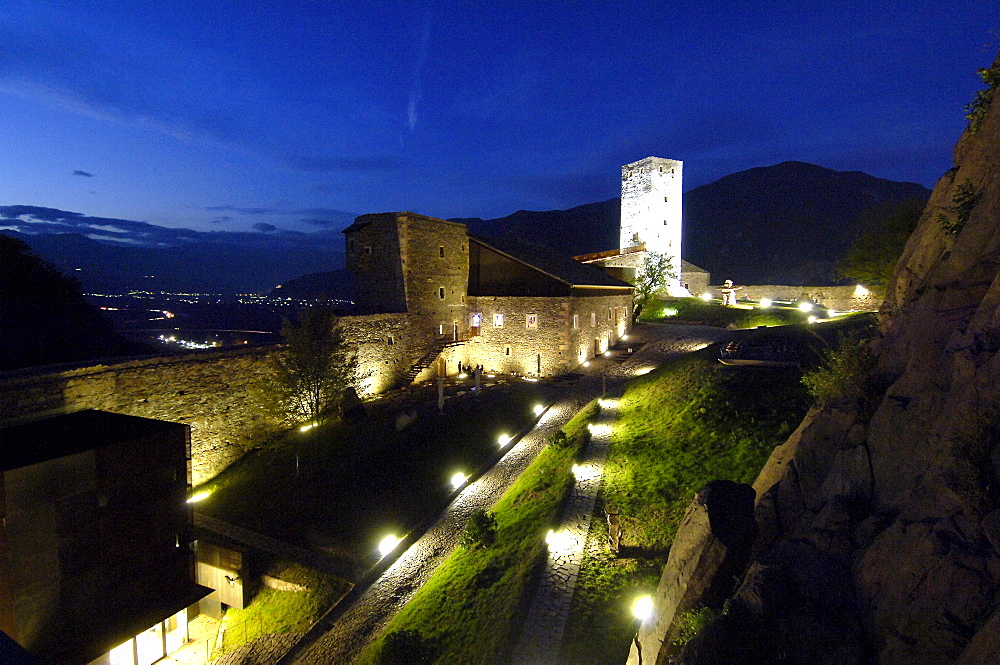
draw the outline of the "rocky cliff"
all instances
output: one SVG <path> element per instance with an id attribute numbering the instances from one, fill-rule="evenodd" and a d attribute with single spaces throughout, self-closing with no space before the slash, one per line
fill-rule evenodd
<path id="1" fill-rule="evenodd" d="M 880 336 L 871 343 L 876 360 L 865 399 L 813 409 L 788 441 L 776 449 L 754 485 L 757 495 L 755 514 L 760 531 L 749 566 L 730 600 L 716 608 L 719 616 L 683 648 L 661 647 L 647 631 L 644 646 L 659 648 L 658 662 L 707 663 L 894 663 L 949 664 L 1000 663 L 1000 105 L 988 109 L 975 131 L 966 131 L 955 148 L 954 167 L 939 181 L 897 267 L 893 284 L 881 311 Z"/>

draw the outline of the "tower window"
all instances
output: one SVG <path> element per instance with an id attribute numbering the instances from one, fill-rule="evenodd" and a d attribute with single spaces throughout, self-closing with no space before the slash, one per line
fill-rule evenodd
<path id="1" fill-rule="evenodd" d="M 390 346 L 394 345 L 394 339 L 392 335 L 388 335 L 386 341 L 388 346 Z"/>
<path id="2" fill-rule="evenodd" d="M 445 299 L 446 290 L 444 286 L 440 287 L 439 286 L 438 294 L 440 299 Z"/>
<path id="3" fill-rule="evenodd" d="M 501 313 L 495 313 L 493 316 L 493 322 L 495 327 L 502 327 L 504 322 L 504 315 Z"/>
<path id="4" fill-rule="evenodd" d="M 664 202 L 668 202 L 668 197 L 666 196 L 664 196 Z"/>
<path id="5" fill-rule="evenodd" d="M 591 324 L 590 322 L 591 327 L 595 327 L 596 325 L 596 312 L 591 312 Z"/>
<path id="6" fill-rule="evenodd" d="M 506 347 L 505 348 L 505 355 L 510 357 L 511 347 L 508 346 Z"/>
<path id="7" fill-rule="evenodd" d="M 364 250 L 365 255 L 369 255 L 369 257 L 372 253 L 372 249 L 371 246 L 366 246 L 365 245 Z"/>
<path id="8" fill-rule="evenodd" d="M 668 220 L 664 220 L 663 223 L 664 226 L 668 225 Z"/>
<path id="9" fill-rule="evenodd" d="M 445 250 L 444 246 L 439 246 L 439 257 L 444 259 L 445 255 Z"/>
<path id="10" fill-rule="evenodd" d="M 579 315 L 574 313 L 573 318 L 573 328 L 578 330 L 579 326 Z"/>

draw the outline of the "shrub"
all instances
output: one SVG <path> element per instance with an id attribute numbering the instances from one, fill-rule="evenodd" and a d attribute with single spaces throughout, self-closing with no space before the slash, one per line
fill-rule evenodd
<path id="1" fill-rule="evenodd" d="M 849 334 L 840 337 L 839 349 L 826 349 L 823 354 L 823 364 L 803 374 L 802 381 L 819 406 L 838 401 L 856 401 L 866 394 L 875 366 L 875 359 L 867 343 L 867 336 L 860 334 Z"/>
<path id="2" fill-rule="evenodd" d="M 467 522 L 462 541 L 462 545 L 468 548 L 488 548 L 496 542 L 497 528 L 497 523 L 494 515 L 478 507 L 471 514 Z"/>
<path id="3" fill-rule="evenodd" d="M 434 654 L 431 643 L 417 630 L 400 630 L 388 634 L 384 641 L 379 660 L 380 665 L 430 665 L 434 660 Z"/>
<path id="4" fill-rule="evenodd" d="M 982 68 L 978 70 L 979 76 L 988 87 L 984 90 L 977 91 L 975 98 L 965 108 L 965 116 L 968 121 L 967 129 L 973 133 L 978 131 L 994 99 L 997 87 L 1000 83 L 1000 60 L 989 68 Z"/>
<path id="5" fill-rule="evenodd" d="M 548 437 L 548 444 L 557 448 L 564 448 L 569 445 L 569 440 L 565 432 L 561 430 L 557 430 Z"/>
<path id="6" fill-rule="evenodd" d="M 680 628 L 677 637 L 673 640 L 673 645 L 680 647 L 684 646 L 692 639 L 696 636 L 716 618 L 716 612 L 710 608 L 706 607 L 684 613 L 679 616 Z"/>
<path id="7" fill-rule="evenodd" d="M 967 180 L 956 186 L 952 199 L 953 205 L 946 208 L 954 217 L 944 214 L 939 214 L 937 220 L 947 233 L 954 235 L 960 232 L 970 217 L 973 209 L 978 202 L 982 192 L 978 190 Z"/>

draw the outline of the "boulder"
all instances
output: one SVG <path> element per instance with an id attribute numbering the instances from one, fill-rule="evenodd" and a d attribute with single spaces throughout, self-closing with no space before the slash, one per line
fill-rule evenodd
<path id="1" fill-rule="evenodd" d="M 644 663 L 661 662 L 670 650 L 677 631 L 677 619 L 679 615 L 701 606 L 719 607 L 732 590 L 735 580 L 744 570 L 756 532 L 753 510 L 755 494 L 751 486 L 726 480 L 717 480 L 709 483 L 697 493 L 685 513 L 668 556 L 668 561 L 655 594 L 653 617 L 643 623 L 637 635 Z M 635 640 L 632 645 L 628 663 L 639 663 L 639 652 Z"/>

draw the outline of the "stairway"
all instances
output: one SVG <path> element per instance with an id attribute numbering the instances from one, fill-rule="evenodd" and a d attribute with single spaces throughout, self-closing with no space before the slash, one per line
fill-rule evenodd
<path id="1" fill-rule="evenodd" d="M 435 362 L 445 348 L 464 344 L 464 340 L 438 339 L 432 348 L 419 359 L 407 372 L 403 377 L 402 381 L 402 385 L 408 385 L 413 382 L 417 375 Z"/>

